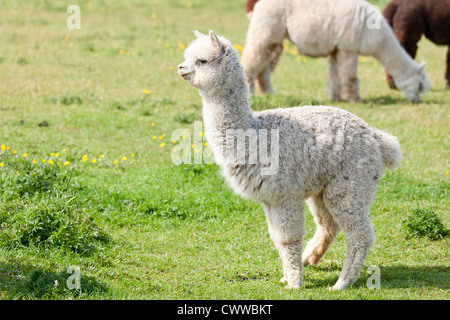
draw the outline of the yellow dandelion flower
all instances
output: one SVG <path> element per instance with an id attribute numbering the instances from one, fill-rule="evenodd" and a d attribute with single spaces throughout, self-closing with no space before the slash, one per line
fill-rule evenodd
<path id="1" fill-rule="evenodd" d="M 4 162 L 1 162 L 0 165 L 0 167 L 3 167 L 4 166 Z"/>
<path id="2" fill-rule="evenodd" d="M 5 148 L 8 150 L 10 150 L 10 147 Z"/>
<path id="3" fill-rule="evenodd" d="M 15 150 L 14 149 L 13 154 L 16 154 L 18 152 Z"/>
<path id="4" fill-rule="evenodd" d="M 449 171 L 447 171 L 446 170 L 445 175 L 448 175 L 449 173 Z"/>
<path id="5" fill-rule="evenodd" d="M 3 143 L 0 147 L 2 151 L 5 151 L 6 149 L 5 143 L 4 145 Z"/>
<path id="6" fill-rule="evenodd" d="M 145 94 L 149 94 L 151 91 L 147 89 L 143 89 L 142 92 Z"/>
<path id="7" fill-rule="evenodd" d="M 36 160 L 34 158 L 32 161 L 32 164 L 35 164 L 36 162 Z"/>
<path id="8" fill-rule="evenodd" d="M 243 50 L 243 46 L 236 44 L 232 46 L 236 49 L 236 50 L 241 51 Z"/>
<path id="9" fill-rule="evenodd" d="M 176 144 L 176 140 L 173 140 L 172 143 L 175 144 Z"/>
<path id="10" fill-rule="evenodd" d="M 165 143 L 161 143 L 160 146 L 160 147 L 164 147 L 165 145 Z"/>
<path id="11" fill-rule="evenodd" d="M 194 149 L 194 151 L 198 153 L 199 152 L 201 151 L 198 149 Z"/>
<path id="12" fill-rule="evenodd" d="M 112 163 L 117 164 L 118 164 L 118 161 L 116 160 Z"/>
<path id="13" fill-rule="evenodd" d="M 102 154 L 101 153 L 100 158 L 104 158 L 104 154 Z"/>
<path id="14" fill-rule="evenodd" d="M 67 45 L 70 47 L 73 47 L 73 42 L 71 42 Z"/>
<path id="15" fill-rule="evenodd" d="M 65 163 L 62 165 L 67 166 L 71 163 L 69 161 L 65 161 L 67 162 L 63 162 Z"/>
<path id="16" fill-rule="evenodd" d="M 64 148 L 63 147 L 62 152 L 66 153 L 64 152 L 66 152 L 68 151 Z"/>
<path id="17" fill-rule="evenodd" d="M 59 153 L 57 151 L 55 154 L 55 157 L 59 157 Z"/>
<path id="18" fill-rule="evenodd" d="M 173 70 L 173 66 L 169 66 L 169 70 L 172 71 Z"/>
<path id="19" fill-rule="evenodd" d="M 183 43 L 179 44 L 180 49 L 185 50 L 187 48 L 186 44 L 181 44 Z"/>
<path id="20" fill-rule="evenodd" d="M 152 123 L 151 122 L 151 126 L 154 126 L 156 124 Z"/>
<path id="21" fill-rule="evenodd" d="M 206 142 L 205 141 L 204 146 L 208 146 L 208 143 Z"/>
<path id="22" fill-rule="evenodd" d="M 28 156 L 27 153 L 23 153 L 22 156 L 25 158 Z"/>
<path id="23" fill-rule="evenodd" d="M 134 157 L 136 155 L 133 153 L 132 152 L 131 157 Z"/>
<path id="24" fill-rule="evenodd" d="M 54 164 L 53 160 L 49 159 L 51 160 L 48 160 L 49 165 L 50 164 Z"/>
<path id="25" fill-rule="evenodd" d="M 204 133 L 202 131 L 199 135 L 199 136 L 203 136 Z"/>
<path id="26" fill-rule="evenodd" d="M 46 161 L 46 159 L 42 159 L 42 162 L 45 163 Z"/>
<path id="27" fill-rule="evenodd" d="M 126 161 L 127 159 L 128 158 L 124 156 L 123 158 L 122 156 L 122 161 Z"/>
<path id="28" fill-rule="evenodd" d="M 160 136 L 159 139 L 161 140 L 165 137 L 162 136 Z"/>
<path id="29" fill-rule="evenodd" d="M 152 139 L 155 140 L 156 138 L 156 136 L 153 136 Z"/>
<path id="30" fill-rule="evenodd" d="M 93 162 L 91 163 L 96 163 L 97 159 L 95 158 L 94 157 L 91 161 Z"/>
<path id="31" fill-rule="evenodd" d="M 192 144 L 192 148 L 195 148 L 195 144 Z"/>
<path id="32" fill-rule="evenodd" d="M 54 155 L 54 153 L 52 153 L 49 155 L 53 157 Z"/>
<path id="33" fill-rule="evenodd" d="M 121 55 L 125 54 L 125 50 L 121 49 L 120 51 L 119 49 L 119 54 Z"/>

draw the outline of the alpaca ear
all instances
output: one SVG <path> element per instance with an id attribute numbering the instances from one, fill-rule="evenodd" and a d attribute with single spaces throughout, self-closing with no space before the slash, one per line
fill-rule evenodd
<path id="1" fill-rule="evenodd" d="M 224 49 L 223 45 L 220 41 L 217 36 L 214 32 L 210 30 L 209 33 L 211 40 L 212 44 L 217 48 L 218 48 L 219 56 L 222 56 L 224 53 Z"/>
<path id="2" fill-rule="evenodd" d="M 424 69 L 426 65 L 426 62 L 424 61 L 422 62 L 421 63 L 419 67 L 419 71 L 425 70 Z"/>
<path id="3" fill-rule="evenodd" d="M 194 35 L 198 38 L 204 37 L 207 36 L 203 34 L 196 30 L 193 30 Z"/>

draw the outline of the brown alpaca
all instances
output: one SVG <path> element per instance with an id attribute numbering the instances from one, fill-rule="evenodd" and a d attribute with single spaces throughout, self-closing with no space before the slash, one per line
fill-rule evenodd
<path id="1" fill-rule="evenodd" d="M 412 58 L 416 58 L 417 44 L 423 34 L 430 40 L 438 45 L 445 45 L 449 46 L 447 54 L 446 69 L 445 77 L 447 90 L 450 88 L 450 0 L 392 0 L 383 11 L 384 16 L 393 29 L 395 35 L 400 43 Z M 390 75 L 386 73 L 388 85 L 392 88 L 396 87 Z"/>
<path id="2" fill-rule="evenodd" d="M 247 15 L 252 12 L 255 4 L 258 0 L 247 0 L 246 5 L 246 11 Z"/>

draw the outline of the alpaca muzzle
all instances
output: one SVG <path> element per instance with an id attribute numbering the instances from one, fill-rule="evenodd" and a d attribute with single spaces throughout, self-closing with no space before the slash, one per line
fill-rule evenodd
<path id="1" fill-rule="evenodd" d="M 182 78 L 186 80 L 190 80 L 191 78 L 191 74 L 192 74 L 184 64 L 182 63 L 178 65 L 178 73 Z"/>

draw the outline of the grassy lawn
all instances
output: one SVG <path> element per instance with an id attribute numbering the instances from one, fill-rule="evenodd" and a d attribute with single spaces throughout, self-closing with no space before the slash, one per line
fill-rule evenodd
<path id="1" fill-rule="evenodd" d="M 336 282 L 345 257 L 346 237 L 340 234 L 318 266 L 305 268 L 302 289 L 288 292 L 278 281 L 282 276 L 281 261 L 270 239 L 261 205 L 236 196 L 226 184 L 215 164 L 173 164 L 171 154 L 180 137 L 171 135 L 178 128 L 194 145 L 192 155 L 207 149 L 194 123 L 201 120 L 201 99 L 197 91 L 177 75 L 177 65 L 183 61 L 183 50 L 194 37 L 191 30 L 206 32 L 210 29 L 228 38 L 239 48 L 244 45 L 248 22 L 244 10 L 245 0 L 181 0 L 79 1 L 81 12 L 81 30 L 68 30 L 66 24 L 68 3 L 64 1 L 0 1 L 0 71 L 0 299 L 450 299 L 450 259 L 448 237 L 439 236 L 439 221 L 448 229 L 450 225 L 449 173 L 450 163 L 449 125 L 450 121 L 450 91 L 444 89 L 445 47 L 438 47 L 424 38 L 420 41 L 417 60 L 427 62 L 426 69 L 432 89 L 417 106 L 409 104 L 401 92 L 390 90 L 384 80 L 384 71 L 376 59 L 361 56 L 358 72 L 363 103 L 351 105 L 345 102 L 331 103 L 325 93 L 327 60 L 299 56 L 289 42 L 272 80 L 276 95 L 251 97 L 254 110 L 312 104 L 332 105 L 343 108 L 365 119 L 370 125 L 392 133 L 400 139 L 403 155 L 402 167 L 394 172 L 387 171 L 381 181 L 371 212 L 376 237 L 358 282 L 343 292 L 331 292 L 327 289 Z M 78 266 L 81 274 L 81 289 L 69 289 L 66 281 L 73 279 L 66 271 L 69 266 Z M 368 289 L 369 265 L 380 268 L 381 289 Z M 306 209 L 306 242 L 316 230 L 312 217 Z M 424 238 L 412 232 L 429 223 Z M 411 220 L 421 214 L 425 216 L 423 222 Z M 372 1 L 383 8 L 386 1 Z"/>

